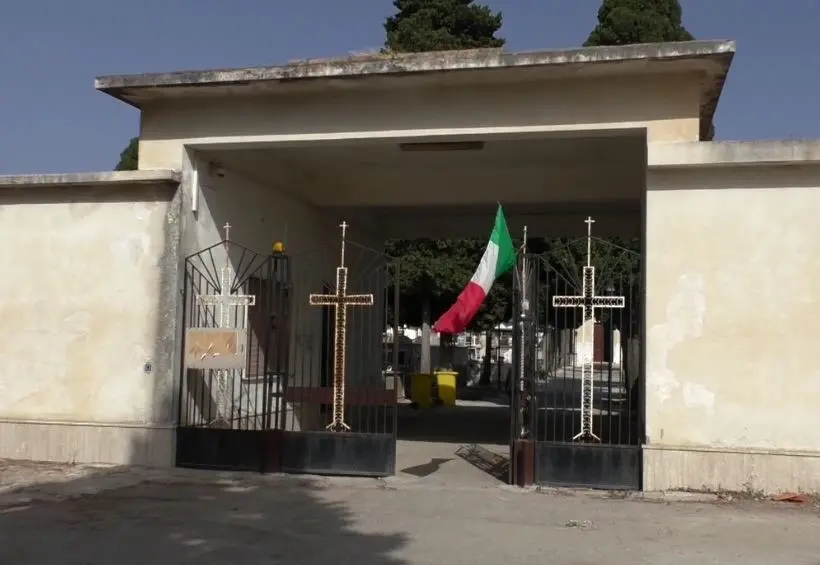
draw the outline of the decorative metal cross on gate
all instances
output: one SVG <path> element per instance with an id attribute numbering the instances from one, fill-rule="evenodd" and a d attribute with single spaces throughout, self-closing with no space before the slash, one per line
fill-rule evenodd
<path id="1" fill-rule="evenodd" d="M 334 346 L 333 389 L 333 419 L 326 429 L 337 432 L 351 429 L 345 422 L 345 369 L 346 345 L 347 308 L 351 306 L 372 306 L 374 302 L 374 294 L 347 295 L 347 279 L 348 271 L 345 265 L 345 240 L 348 224 L 343 221 L 340 226 L 342 232 L 340 265 L 336 269 L 336 285 L 334 294 L 310 294 L 309 299 L 310 306 L 329 306 L 335 308 Z"/>
<path id="2" fill-rule="evenodd" d="M 605 309 L 617 309 L 625 307 L 625 296 L 595 296 L 595 268 L 591 264 L 591 246 L 592 238 L 591 231 L 594 220 L 589 216 L 585 222 L 587 226 L 587 251 L 586 264 L 583 268 L 582 295 L 572 296 L 553 296 L 552 302 L 554 307 L 581 308 L 583 320 L 581 343 L 590 344 L 592 353 L 587 359 L 586 355 L 582 360 L 581 415 L 581 431 L 571 439 L 576 440 L 591 441 L 602 441 L 592 430 L 593 392 L 594 332 L 594 326 L 592 332 L 592 336 L 587 336 L 589 321 L 594 321 L 596 310 Z"/>
<path id="3" fill-rule="evenodd" d="M 228 247 L 231 225 L 227 222 L 224 227 L 225 231 L 225 254 L 226 252 L 225 266 L 221 270 L 220 290 L 219 294 L 197 296 L 197 300 L 200 304 L 207 305 L 215 305 L 219 307 L 218 327 L 223 328 L 227 328 L 231 326 L 230 321 L 230 307 L 243 307 L 254 306 L 256 297 L 252 295 L 232 294 L 232 288 L 234 277 L 234 273 L 230 263 L 229 251 Z"/>
<path id="4" fill-rule="evenodd" d="M 217 327 L 225 329 L 231 328 L 230 317 L 230 307 L 244 307 L 244 322 L 240 331 L 247 331 L 247 325 L 248 307 L 255 305 L 256 296 L 251 295 L 233 294 L 234 272 L 231 265 L 229 249 L 231 224 L 224 224 L 225 236 L 223 243 L 225 254 L 225 265 L 220 272 L 220 286 L 218 294 L 208 295 L 200 295 L 196 297 L 198 303 L 205 306 L 214 305 L 218 307 Z M 217 370 L 215 391 L 217 410 L 216 418 L 211 424 L 218 422 L 227 427 L 231 427 L 231 404 L 232 392 L 229 396 L 228 387 L 228 375 L 226 370 Z"/>

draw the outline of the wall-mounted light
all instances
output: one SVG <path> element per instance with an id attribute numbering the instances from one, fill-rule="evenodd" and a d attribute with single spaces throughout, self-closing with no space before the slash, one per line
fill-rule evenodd
<path id="1" fill-rule="evenodd" d="M 408 143 L 400 143 L 399 146 L 402 151 L 409 152 L 428 152 L 451 151 L 479 151 L 485 148 L 485 141 L 446 141 L 444 142 L 430 142 Z"/>
<path id="2" fill-rule="evenodd" d="M 200 188 L 199 167 L 199 159 L 197 153 L 192 153 L 191 174 L 191 210 L 195 217 L 198 213 L 198 209 Z"/>

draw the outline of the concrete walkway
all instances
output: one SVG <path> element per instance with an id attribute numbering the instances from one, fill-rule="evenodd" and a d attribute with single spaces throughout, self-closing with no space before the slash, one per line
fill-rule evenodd
<path id="1" fill-rule="evenodd" d="M 599 493 L 522 491 L 495 484 L 462 488 L 409 475 L 387 481 L 268 476 L 184 471 L 155 471 L 0 464 L 0 562 L 17 565 L 166 564 L 427 565 L 499 565 L 503 564 L 598 565 L 671 564 L 820 565 L 820 509 L 815 505 L 762 502 L 707 502 L 625 499 Z"/>
<path id="2" fill-rule="evenodd" d="M 397 447 L 396 476 L 385 480 L 404 483 L 415 482 L 441 487 L 448 485 L 456 485 L 464 487 L 483 487 L 500 486 L 508 481 L 509 447 L 496 445 L 414 441 L 398 440 Z"/>

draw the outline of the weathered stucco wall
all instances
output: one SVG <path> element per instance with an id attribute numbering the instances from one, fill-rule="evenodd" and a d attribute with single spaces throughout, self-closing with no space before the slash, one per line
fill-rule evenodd
<path id="1" fill-rule="evenodd" d="M 185 239 L 186 253 L 192 253 L 224 240 L 224 224 L 230 223 L 232 240 L 259 253 L 269 253 L 272 243 L 278 240 L 286 240 L 288 252 L 299 253 L 312 249 L 321 244 L 338 240 L 340 219 L 325 211 L 283 191 L 276 185 L 263 182 L 238 173 L 228 168 L 221 171 L 222 175 L 209 174 L 207 164 L 202 164 L 199 176 L 200 191 L 199 210 L 195 216 L 190 213 L 190 193 L 186 198 L 186 208 L 191 231 L 187 232 Z"/>
<path id="2" fill-rule="evenodd" d="M 170 435 L 154 438 L 151 433 L 174 425 L 173 376 L 175 367 L 176 309 L 178 258 L 178 205 L 175 182 L 140 185 L 116 182 L 94 186 L 56 186 L 0 188 L 0 233 L 5 244 L 0 251 L 4 277 L 0 278 L 0 341 L 3 345 L 0 365 L 0 457 L 170 464 L 172 443 Z"/>
<path id="3" fill-rule="evenodd" d="M 817 225 L 820 203 L 820 165 L 796 166 L 656 167 L 649 170 L 647 202 L 646 417 L 647 423 L 646 488 L 724 488 L 734 490 L 820 490 L 820 431 L 813 425 L 820 400 L 820 368 L 813 355 L 820 330 L 820 242 Z"/>
<path id="4" fill-rule="evenodd" d="M 356 139 L 468 134 L 487 135 L 516 130 L 543 131 L 596 130 L 618 128 L 646 128 L 648 141 L 691 141 L 699 138 L 699 85 L 690 76 L 658 75 L 600 79 L 546 81 L 502 86 L 439 87 L 381 90 L 354 93 L 333 89 L 324 94 L 277 95 L 191 99 L 145 105 L 142 112 L 140 146 L 140 168 L 182 168 L 184 144 L 202 144 L 248 142 L 307 142 L 322 139 Z M 601 92 L 606 92 L 606 104 L 601 104 Z"/>

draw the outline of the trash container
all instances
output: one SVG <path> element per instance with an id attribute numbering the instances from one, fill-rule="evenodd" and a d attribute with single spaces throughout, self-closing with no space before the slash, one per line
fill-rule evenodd
<path id="1" fill-rule="evenodd" d="M 456 406 L 456 390 L 458 373 L 455 371 L 436 371 L 435 375 L 437 383 L 438 393 L 438 398 L 443 406 Z"/>
<path id="2" fill-rule="evenodd" d="M 420 408 L 430 408 L 433 404 L 432 392 L 434 375 L 430 374 L 412 374 L 410 377 L 411 381 L 410 399 Z"/>

